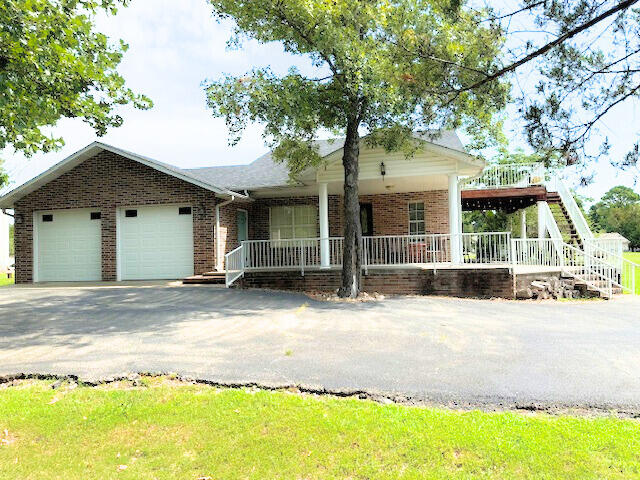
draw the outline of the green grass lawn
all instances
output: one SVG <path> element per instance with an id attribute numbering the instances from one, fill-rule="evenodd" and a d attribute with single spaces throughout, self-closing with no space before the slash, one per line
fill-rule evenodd
<path id="1" fill-rule="evenodd" d="M 640 265 L 640 252 L 624 252 L 623 254 L 624 258 L 630 261 Z M 636 268 L 635 276 L 636 278 L 636 294 L 640 295 L 640 268 Z"/>
<path id="2" fill-rule="evenodd" d="M 14 283 L 14 278 L 12 277 L 10 278 L 9 279 L 7 274 L 0 274 L 0 287 L 8 285 L 13 285 Z"/>
<path id="3" fill-rule="evenodd" d="M 144 379 L 146 386 L 133 388 L 100 387 L 51 390 L 49 381 L 26 382 L 0 390 L 0 478 L 33 479 L 84 479 L 88 478 L 149 479 L 306 479 L 329 478 L 375 479 L 403 478 L 466 479 L 475 478 L 530 479 L 568 479 L 637 478 L 640 474 L 640 422 L 630 420 L 503 413 L 460 412 L 441 409 L 383 405 L 368 401 L 299 395 L 295 393 L 222 389 L 199 385 L 177 385 L 165 378 Z"/>

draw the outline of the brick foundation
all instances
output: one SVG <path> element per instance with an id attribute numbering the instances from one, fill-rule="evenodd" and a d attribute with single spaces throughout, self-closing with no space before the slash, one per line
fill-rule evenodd
<path id="1" fill-rule="evenodd" d="M 370 270 L 368 274 L 363 276 L 363 291 L 369 293 L 429 295 L 438 295 L 458 297 L 487 298 L 495 297 L 511 299 L 515 297 L 513 277 L 508 268 L 490 269 L 468 269 L 443 269 L 435 271 L 431 270 L 409 269 Z M 244 288 L 267 288 L 298 291 L 334 292 L 340 285 L 340 270 L 330 271 L 306 271 L 303 277 L 299 271 L 247 272 L 239 284 Z"/>

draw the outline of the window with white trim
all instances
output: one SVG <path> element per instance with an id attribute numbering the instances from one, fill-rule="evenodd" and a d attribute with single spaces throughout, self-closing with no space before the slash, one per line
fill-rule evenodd
<path id="1" fill-rule="evenodd" d="M 274 240 L 304 238 L 316 238 L 318 235 L 318 214 L 317 207 L 310 205 L 297 205 L 295 206 L 276 206 L 270 207 L 270 239 Z"/>
<path id="2" fill-rule="evenodd" d="M 409 202 L 409 235 L 420 235 L 425 234 L 425 207 L 424 202 Z"/>

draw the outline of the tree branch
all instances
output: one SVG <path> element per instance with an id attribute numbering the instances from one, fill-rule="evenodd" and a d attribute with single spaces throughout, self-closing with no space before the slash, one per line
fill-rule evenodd
<path id="1" fill-rule="evenodd" d="M 537 7 L 546 3 L 545 0 L 542 0 L 528 6 L 519 9 L 510 13 L 502 15 L 481 20 L 476 23 L 478 24 L 490 21 L 496 21 L 500 20 L 517 15 L 518 14 L 525 11 L 531 10 Z"/>
<path id="2" fill-rule="evenodd" d="M 584 123 L 582 126 L 586 127 L 584 132 L 573 141 L 575 142 L 582 140 L 599 120 L 603 118 L 612 108 L 621 103 L 627 99 L 635 95 L 640 89 L 640 83 L 618 99 L 611 103 L 592 120 L 588 123 Z"/>
<path id="3" fill-rule="evenodd" d="M 593 26 L 605 19 L 636 4 L 640 0 L 626 0 L 621 2 L 617 5 L 588 21 L 568 31 L 564 34 L 527 55 L 521 59 L 493 73 L 488 75 L 483 79 L 471 85 L 458 90 L 458 93 L 476 89 L 487 83 L 497 79 L 536 58 L 546 53 L 555 47 Z"/>

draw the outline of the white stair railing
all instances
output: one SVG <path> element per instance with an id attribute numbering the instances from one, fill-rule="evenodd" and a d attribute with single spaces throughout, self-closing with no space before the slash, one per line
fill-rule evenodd
<path id="1" fill-rule="evenodd" d="M 542 217 L 546 230 L 552 240 L 553 239 L 557 249 L 560 250 L 562 242 L 564 243 L 562 235 L 554 216 L 547 202 L 544 202 L 539 204 L 538 208 L 542 209 L 539 213 Z"/>
<path id="2" fill-rule="evenodd" d="M 621 287 L 619 270 L 615 267 L 602 259 L 588 254 L 578 248 L 563 242 L 559 245 L 558 239 L 512 239 L 512 247 L 514 264 L 557 267 L 564 273 L 582 282 L 601 293 L 608 298 L 612 298 L 614 286 Z"/>
<path id="3" fill-rule="evenodd" d="M 225 283 L 228 288 L 238 279 L 244 275 L 245 267 L 245 252 L 243 244 L 225 255 Z"/>
<path id="4" fill-rule="evenodd" d="M 617 282 L 613 282 L 618 286 L 626 293 L 635 295 L 639 293 L 637 290 L 636 279 L 637 275 L 640 274 L 640 265 L 633 262 L 623 257 L 621 244 L 620 246 L 607 244 L 607 241 L 603 242 L 603 247 L 600 247 L 598 242 L 594 241 L 585 243 L 585 250 L 590 256 L 602 259 L 603 261 L 612 265 L 616 268 Z M 615 239 L 613 242 L 617 242 Z"/>
<path id="5" fill-rule="evenodd" d="M 561 178 L 555 178 L 547 182 L 547 191 L 554 191 L 558 193 L 576 229 L 576 231 L 583 243 L 594 238 L 594 236 L 572 193 Z"/>

